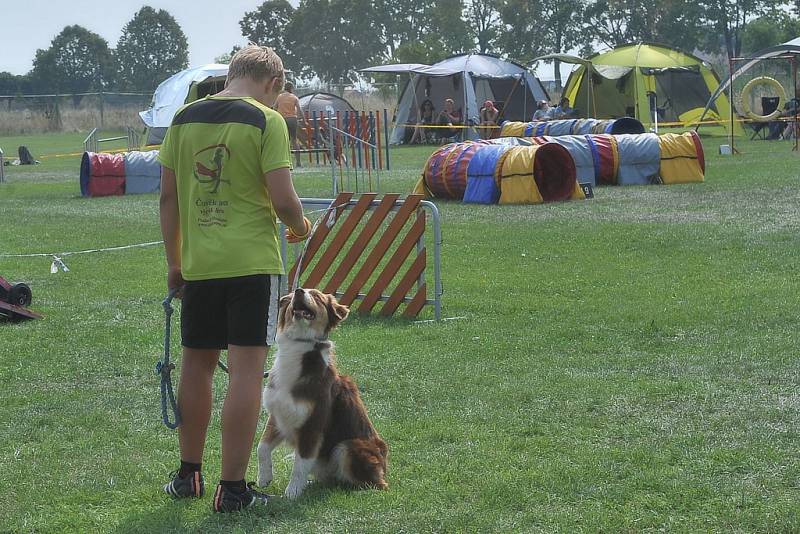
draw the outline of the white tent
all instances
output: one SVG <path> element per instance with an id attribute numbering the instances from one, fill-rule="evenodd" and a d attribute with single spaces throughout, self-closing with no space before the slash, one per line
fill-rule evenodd
<path id="1" fill-rule="evenodd" d="M 187 69 L 177 73 L 161 83 L 156 89 L 150 109 L 138 113 L 149 130 L 147 144 L 160 143 L 175 114 L 179 108 L 189 101 L 204 97 L 207 94 L 212 94 L 221 89 L 228 72 L 228 66 L 220 64 L 209 64 Z M 201 91 L 197 88 L 201 85 L 208 85 L 207 91 Z"/>
<path id="2" fill-rule="evenodd" d="M 479 111 L 484 100 L 492 100 L 501 112 L 501 120 L 527 121 L 535 110 L 536 102 L 549 98 L 542 84 L 521 65 L 489 55 L 475 54 L 465 54 L 451 57 L 430 66 L 416 63 L 406 64 L 383 65 L 361 69 L 364 73 L 391 73 L 408 75 L 409 79 L 402 92 L 397 106 L 396 123 L 390 138 L 390 143 L 397 144 L 405 142 L 414 128 L 405 125 L 416 124 L 420 104 L 428 98 L 432 101 L 437 113 L 442 110 L 444 98 L 453 98 L 456 108 L 461 110 L 465 125 L 473 126 L 479 123 Z M 464 131 L 464 138 L 478 138 L 475 128 L 469 128 Z"/>

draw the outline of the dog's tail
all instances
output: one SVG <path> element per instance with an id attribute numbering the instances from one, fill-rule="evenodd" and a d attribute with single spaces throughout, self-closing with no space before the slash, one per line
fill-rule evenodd
<path id="1" fill-rule="evenodd" d="M 346 444 L 347 453 L 343 459 L 345 464 L 340 472 L 347 478 L 346 482 L 354 486 L 365 488 L 369 487 L 384 490 L 388 489 L 388 484 L 385 479 L 387 470 L 388 448 L 385 442 L 376 435 L 370 438 L 349 440 Z"/>

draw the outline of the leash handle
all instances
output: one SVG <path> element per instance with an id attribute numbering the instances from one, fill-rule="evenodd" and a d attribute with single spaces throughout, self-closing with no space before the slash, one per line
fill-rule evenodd
<path id="1" fill-rule="evenodd" d="M 170 362 L 171 315 L 172 316 L 174 309 L 171 303 L 178 293 L 178 288 L 171 288 L 162 303 L 165 314 L 164 361 L 158 361 L 155 368 L 156 374 L 160 375 L 161 379 L 160 386 L 162 419 L 166 427 L 174 430 L 179 427 L 181 423 L 181 419 L 174 393 L 171 380 L 171 372 L 176 366 Z M 171 422 L 169 415 L 170 408 L 174 416 Z"/>

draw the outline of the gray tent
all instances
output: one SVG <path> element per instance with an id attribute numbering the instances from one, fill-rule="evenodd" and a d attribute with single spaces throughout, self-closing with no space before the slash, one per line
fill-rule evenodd
<path id="1" fill-rule="evenodd" d="M 354 112 L 355 110 L 351 104 L 345 99 L 329 93 L 319 92 L 305 95 L 299 98 L 300 106 L 304 114 L 307 113 L 311 116 L 315 113 L 319 116 L 325 116 L 329 113 L 334 116 L 339 112 L 343 115 L 346 112 Z"/>
<path id="2" fill-rule="evenodd" d="M 466 125 L 473 126 L 479 123 L 479 110 L 485 100 L 492 100 L 501 112 L 501 120 L 527 121 L 535 110 L 537 101 L 550 99 L 540 81 L 519 64 L 499 59 L 495 56 L 478 54 L 465 54 L 451 57 L 430 66 L 421 64 L 405 64 L 383 65 L 361 69 L 364 73 L 391 73 L 408 75 L 408 80 L 401 94 L 396 111 L 396 124 L 390 137 L 390 143 L 397 144 L 405 142 L 414 129 L 406 125 L 416 124 L 420 104 L 427 99 L 432 100 L 437 113 L 442 110 L 444 98 L 454 99 L 456 109 L 460 109 Z M 475 128 L 467 128 L 464 134 L 464 138 L 473 139 L 479 138 Z"/>

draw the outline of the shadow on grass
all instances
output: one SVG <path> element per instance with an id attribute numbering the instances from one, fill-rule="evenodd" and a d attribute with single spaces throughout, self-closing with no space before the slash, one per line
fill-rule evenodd
<path id="1" fill-rule="evenodd" d="M 150 511 L 131 514 L 122 519 L 118 527 L 111 532 L 119 534 L 129 534 L 147 532 L 221 532 L 242 531 L 246 532 L 265 531 L 279 525 L 291 525 L 298 526 L 298 522 L 313 521 L 311 514 L 317 505 L 331 497 L 334 492 L 343 490 L 310 482 L 303 496 L 294 501 L 287 500 L 281 495 L 275 495 L 266 507 L 249 509 L 236 513 L 221 514 L 213 512 L 211 506 L 214 488 L 210 487 L 204 497 L 198 500 L 165 500 L 161 506 Z M 279 488 L 271 488 L 270 494 L 277 493 Z"/>

